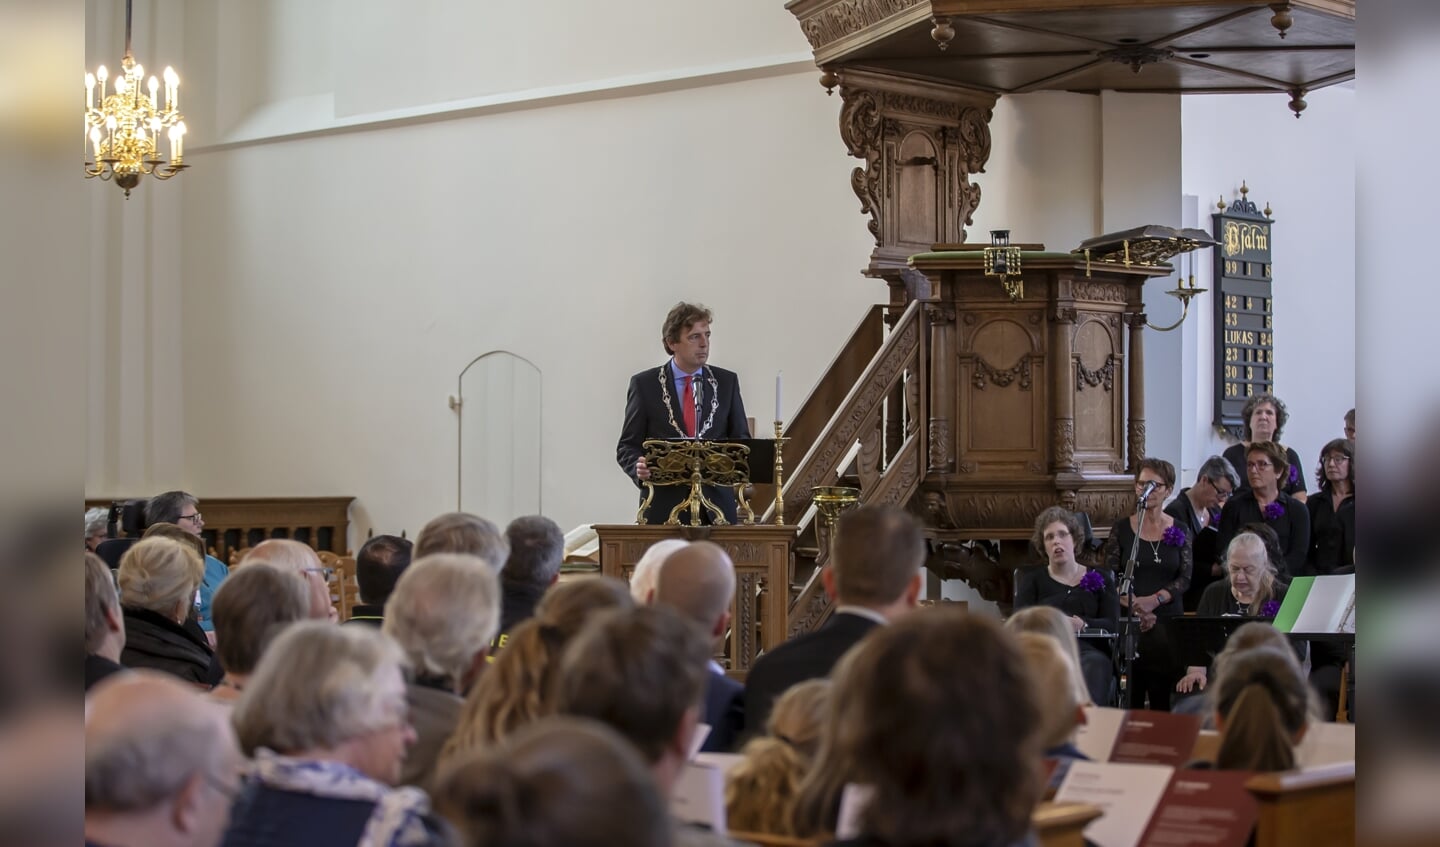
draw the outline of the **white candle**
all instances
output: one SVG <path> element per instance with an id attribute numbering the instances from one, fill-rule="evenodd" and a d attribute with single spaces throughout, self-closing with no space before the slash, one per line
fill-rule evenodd
<path id="1" fill-rule="evenodd" d="M 775 416 L 774 420 L 778 422 L 784 420 L 781 416 L 782 404 L 782 377 L 783 371 L 779 371 L 776 376 L 775 385 Z"/>

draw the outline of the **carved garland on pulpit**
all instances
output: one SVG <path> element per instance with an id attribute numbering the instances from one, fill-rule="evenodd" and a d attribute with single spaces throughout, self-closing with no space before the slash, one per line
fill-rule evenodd
<path id="1" fill-rule="evenodd" d="M 1118 283 L 1077 280 L 1072 283 L 1073 297 L 1078 300 L 1096 302 L 1111 302 L 1122 303 L 1126 302 L 1126 292 L 1124 286 Z"/>
<path id="2" fill-rule="evenodd" d="M 1018 378 L 1020 390 L 1030 390 L 1032 379 L 1031 363 L 1029 357 L 1024 357 L 1013 367 L 999 370 L 977 355 L 974 359 L 974 371 L 971 381 L 977 390 L 985 390 L 987 380 L 999 387 L 1007 387 Z"/>
<path id="3" fill-rule="evenodd" d="M 1102 386 L 1104 391 L 1109 392 L 1113 390 L 1114 378 L 1118 363 L 1118 356 L 1111 354 L 1107 359 L 1106 364 L 1100 368 L 1092 370 L 1085 367 L 1078 357 L 1076 361 L 1077 389 L 1083 391 L 1087 385 L 1092 388 Z"/>
<path id="4" fill-rule="evenodd" d="M 867 227 L 878 244 L 880 240 L 880 171 L 877 166 L 880 156 L 883 121 L 875 95 L 868 91 L 842 87 L 841 95 L 844 102 L 840 117 L 840 131 L 849 155 L 864 160 L 865 166 L 852 169 L 850 186 L 861 202 L 861 212 L 870 217 Z"/>
<path id="5" fill-rule="evenodd" d="M 1073 419 L 1055 419 L 1054 424 L 1053 443 L 1056 459 L 1057 470 L 1069 470 L 1075 468 L 1075 432 Z"/>
<path id="6" fill-rule="evenodd" d="M 1146 429 L 1144 421 L 1131 419 L 1129 423 L 1128 454 L 1128 469 L 1132 471 L 1138 467 L 1141 460 L 1145 457 Z"/>
<path id="7" fill-rule="evenodd" d="M 952 183 L 958 188 L 960 199 L 957 209 L 960 218 L 966 226 L 973 225 L 973 214 L 981 200 L 982 190 L 979 185 L 971 183 L 968 176 L 973 173 L 982 173 L 991 151 L 991 136 L 988 123 L 992 115 L 992 110 L 973 107 L 967 107 L 961 111 L 958 125 L 959 151 L 962 166 Z M 963 230 L 960 239 L 964 240 Z"/>
<path id="8" fill-rule="evenodd" d="M 945 419 L 933 418 L 928 422 L 928 459 L 929 469 L 933 471 L 942 472 L 949 470 L 951 459 L 949 451 L 950 435 L 949 421 Z"/>
<path id="9" fill-rule="evenodd" d="M 812 48 L 818 50 L 827 45 L 881 22 L 894 15 L 922 4 L 919 0 L 841 0 L 815 13 L 802 22 L 801 27 Z"/>

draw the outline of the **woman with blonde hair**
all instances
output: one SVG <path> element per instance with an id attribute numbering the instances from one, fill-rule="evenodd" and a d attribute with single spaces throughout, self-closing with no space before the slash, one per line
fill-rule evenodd
<path id="1" fill-rule="evenodd" d="M 548 590 L 537 606 L 535 616 L 513 629 L 506 644 L 469 693 L 455 729 L 440 753 L 440 769 L 462 754 L 492 745 L 522 726 L 554 712 L 553 688 L 562 651 L 594 613 L 606 609 L 629 609 L 635 606 L 625 582 L 601 575 L 560 584 Z"/>
<path id="2" fill-rule="evenodd" d="M 809 769 L 819 744 L 821 730 L 829 719 L 831 680 L 822 678 L 803 682 L 787 690 L 776 703 L 767 724 L 767 734 L 748 741 L 740 752 L 741 760 L 726 773 L 725 799 L 728 828 L 740 831 L 786 836 L 794 836 L 793 812 L 800 785 Z"/>
<path id="3" fill-rule="evenodd" d="M 171 674 L 183 680 L 211 689 L 224 675 L 206 638 L 198 628 L 185 626 L 197 602 L 197 593 L 204 574 L 202 558 L 192 549 L 172 539 L 153 537 L 138 541 L 125 552 L 117 572 L 121 603 L 125 621 L 126 641 L 120 663 L 129 668 L 148 668 Z"/>
<path id="4" fill-rule="evenodd" d="M 1095 705 L 1080 669 L 1081 663 L 1077 636 L 1062 611 L 1050 606 L 1032 606 L 1015 612 L 1005 623 L 1005 628 L 1018 633 L 1034 633 L 1052 638 L 1068 659 L 1073 670 L 1070 682 L 1076 701 L 1083 706 Z"/>

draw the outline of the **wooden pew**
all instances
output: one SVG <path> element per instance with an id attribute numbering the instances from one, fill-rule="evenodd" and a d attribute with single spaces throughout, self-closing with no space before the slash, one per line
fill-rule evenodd
<path id="1" fill-rule="evenodd" d="M 1041 847 L 1084 847 L 1083 829 L 1103 813 L 1097 807 L 1083 804 L 1046 802 L 1039 805 L 1031 818 Z M 829 842 L 830 838 L 810 839 L 731 830 L 728 835 L 732 840 L 745 844 L 753 844 L 762 847 L 816 847 Z"/>
<path id="2" fill-rule="evenodd" d="M 1258 774 L 1246 783 L 1246 788 L 1259 799 L 1259 815 L 1254 844 L 1258 847 L 1298 847 L 1311 844 L 1324 844 L 1328 847 L 1342 847 L 1355 844 L 1356 802 L 1354 761 L 1296 771 Z"/>
<path id="3" fill-rule="evenodd" d="M 1101 809 L 1084 804 L 1047 802 L 1041 804 L 1031 817 L 1042 847 L 1084 847 L 1083 829 L 1091 822 L 1102 815 Z"/>

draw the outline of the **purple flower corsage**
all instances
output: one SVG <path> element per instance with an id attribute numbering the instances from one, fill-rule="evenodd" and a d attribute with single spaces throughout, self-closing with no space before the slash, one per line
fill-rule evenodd
<path id="1" fill-rule="evenodd" d="M 1099 571 L 1091 569 L 1085 573 L 1079 583 L 1079 587 L 1092 593 L 1098 594 L 1102 592 L 1105 586 L 1105 579 Z"/>
<path id="2" fill-rule="evenodd" d="M 1263 512 L 1265 519 L 1269 521 L 1274 521 L 1284 516 L 1286 511 L 1283 505 L 1276 501 L 1268 504 L 1264 507 Z"/>
<path id="3" fill-rule="evenodd" d="M 1276 600 L 1270 600 L 1262 605 L 1260 612 L 1260 617 L 1273 618 L 1277 615 L 1281 604 Z"/>
<path id="4" fill-rule="evenodd" d="M 1289 468 L 1288 479 L 1288 485 L 1295 485 L 1299 479 L 1299 472 L 1296 465 L 1292 464 Z"/>
<path id="5" fill-rule="evenodd" d="M 1163 532 L 1162 539 L 1162 543 L 1168 546 L 1177 547 L 1183 547 L 1187 538 L 1185 531 L 1177 525 L 1172 525 Z"/>

